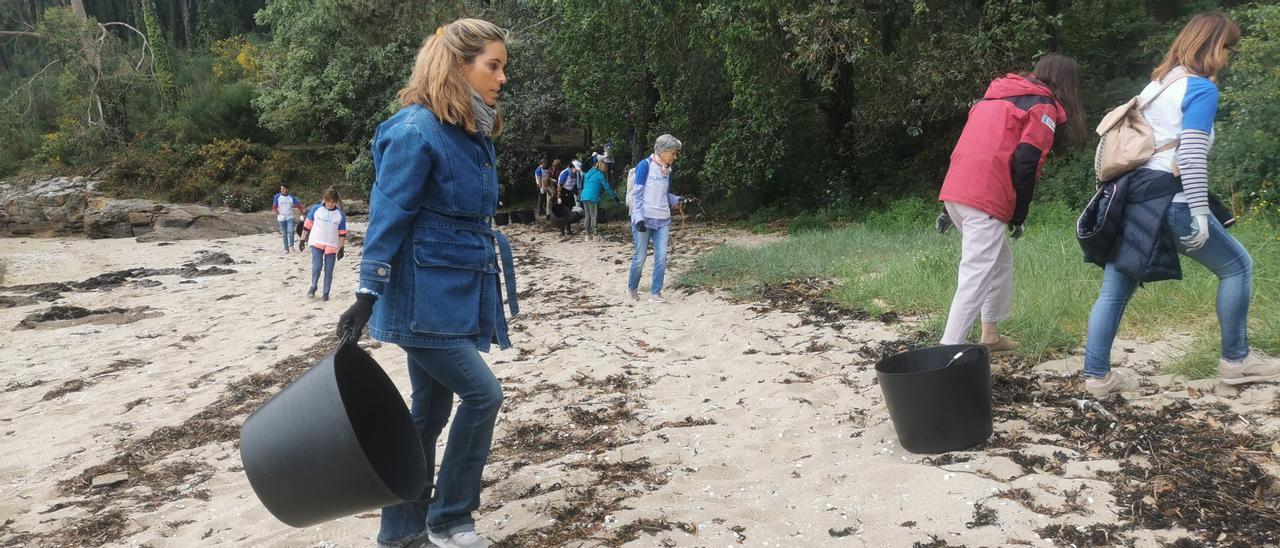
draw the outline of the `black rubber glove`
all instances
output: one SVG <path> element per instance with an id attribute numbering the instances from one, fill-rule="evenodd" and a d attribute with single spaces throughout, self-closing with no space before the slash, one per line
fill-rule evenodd
<path id="1" fill-rule="evenodd" d="M 642 233 L 647 232 L 647 228 L 644 223 L 643 221 L 639 221 L 635 223 L 635 226 L 638 231 Z"/>
<path id="2" fill-rule="evenodd" d="M 1013 240 L 1017 240 L 1021 238 L 1024 234 L 1025 230 L 1023 225 L 1011 225 L 1009 229 L 1011 233 L 1010 236 Z"/>
<path id="3" fill-rule="evenodd" d="M 341 247 L 338 251 L 335 260 L 342 260 L 345 255 L 345 247 Z"/>
<path id="4" fill-rule="evenodd" d="M 300 239 L 298 243 L 298 248 L 300 252 L 306 250 L 307 240 L 305 239 Z"/>
<path id="5" fill-rule="evenodd" d="M 939 234 L 946 233 L 946 231 L 954 226 L 953 222 L 946 210 L 944 209 L 938 216 L 935 221 L 935 228 Z"/>
<path id="6" fill-rule="evenodd" d="M 340 340 L 346 339 L 355 342 L 361 337 L 364 328 L 372 313 L 373 306 L 377 299 L 374 295 L 366 293 L 356 293 L 356 302 L 341 315 L 337 327 L 337 335 Z"/>

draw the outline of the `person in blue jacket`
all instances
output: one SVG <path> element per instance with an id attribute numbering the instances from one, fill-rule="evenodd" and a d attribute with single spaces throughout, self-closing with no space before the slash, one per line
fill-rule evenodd
<path id="1" fill-rule="evenodd" d="M 602 157 L 597 157 L 597 161 L 585 175 L 585 180 L 581 195 L 581 200 L 585 216 L 585 229 L 589 242 L 598 234 L 598 206 L 602 190 L 606 192 L 613 200 L 618 201 L 618 197 L 607 181 L 608 168 L 606 160 Z"/>
<path id="2" fill-rule="evenodd" d="M 661 293 L 664 281 L 671 214 L 671 208 L 677 205 L 681 198 L 669 192 L 673 165 L 682 150 L 682 143 L 672 135 L 664 134 L 655 139 L 654 154 L 637 163 L 631 197 L 631 219 L 634 248 L 628 283 L 628 298 L 632 301 L 639 301 L 639 284 L 650 241 L 653 241 L 654 255 L 653 277 L 650 291 L 650 302 L 666 303 Z"/>
<path id="3" fill-rule="evenodd" d="M 398 93 L 402 109 L 378 126 L 372 145 L 375 173 L 355 304 L 342 314 L 337 328 L 340 339 L 354 342 L 368 321 L 372 338 L 401 346 L 406 351 L 412 390 L 411 415 L 426 454 L 433 455 L 438 437 L 449 420 L 455 394 L 462 400 L 452 421 L 437 480 L 436 499 L 402 503 L 382 509 L 378 545 L 399 548 L 430 543 L 449 548 L 489 546 L 489 542 L 476 532 L 473 514 L 480 506 L 481 480 L 503 396 L 499 381 L 479 353 L 489 351 L 492 342 L 506 349 L 510 344 L 501 294 L 504 285 L 511 313 L 517 313 L 512 260 L 508 240 L 490 226 L 499 198 L 493 139 L 502 128 L 497 99 L 506 81 L 506 31 L 487 21 L 461 18 L 438 29 L 421 47 L 407 85 Z"/>

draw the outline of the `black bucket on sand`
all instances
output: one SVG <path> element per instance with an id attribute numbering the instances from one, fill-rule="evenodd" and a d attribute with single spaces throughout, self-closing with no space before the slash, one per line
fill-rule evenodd
<path id="1" fill-rule="evenodd" d="M 583 214 L 575 211 L 568 205 L 560 204 L 552 205 L 551 211 L 550 222 L 553 227 L 562 228 L 569 226 L 580 221 L 584 216 Z"/>
<path id="2" fill-rule="evenodd" d="M 504 226 L 509 224 L 510 220 L 510 214 L 507 212 L 499 212 L 494 215 L 493 221 L 495 225 L 500 226 Z"/>
<path id="3" fill-rule="evenodd" d="M 511 212 L 512 221 L 524 224 L 532 224 L 535 220 L 535 215 L 533 210 L 518 210 Z"/>
<path id="4" fill-rule="evenodd" d="M 981 345 L 946 345 L 907 351 L 883 359 L 876 366 L 877 377 L 894 427 L 903 448 L 914 453 L 940 453 L 968 448 L 987 440 L 993 430 L 992 393 L 988 348 Z"/>
<path id="5" fill-rule="evenodd" d="M 427 498 L 434 463 L 425 452 L 400 392 L 374 359 L 353 343 L 343 343 L 254 412 L 241 427 L 240 449 L 244 470 L 256 495 L 275 518 L 293 527 L 302 527 L 405 501 Z"/>

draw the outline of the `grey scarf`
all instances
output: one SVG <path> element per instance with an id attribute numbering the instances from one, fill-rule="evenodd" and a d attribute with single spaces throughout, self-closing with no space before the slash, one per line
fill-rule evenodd
<path id="1" fill-rule="evenodd" d="M 472 103 L 477 132 L 484 137 L 491 137 L 497 113 L 496 108 L 488 106 L 480 95 L 472 88 L 471 93 Z"/>

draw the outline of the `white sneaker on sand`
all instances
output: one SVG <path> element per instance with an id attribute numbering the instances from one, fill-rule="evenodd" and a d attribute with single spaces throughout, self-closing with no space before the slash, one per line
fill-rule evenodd
<path id="1" fill-rule="evenodd" d="M 1258 382 L 1276 381 L 1280 379 L 1280 361 L 1258 350 L 1251 349 L 1249 354 L 1241 361 L 1235 362 L 1220 359 L 1219 366 L 1221 379 L 1223 383 L 1234 385 Z"/>
<path id="2" fill-rule="evenodd" d="M 634 302 L 639 301 L 639 297 L 638 290 L 628 289 L 628 299 Z"/>
<path id="3" fill-rule="evenodd" d="M 1103 378 L 1087 377 L 1084 384 L 1086 390 L 1096 399 L 1104 399 L 1112 395 L 1131 390 L 1137 389 L 1139 385 L 1138 381 L 1130 376 L 1125 370 L 1114 369 Z"/>
<path id="4" fill-rule="evenodd" d="M 664 304 L 668 301 L 662 296 L 660 292 L 658 293 L 652 293 L 649 299 L 650 302 Z"/>
<path id="5" fill-rule="evenodd" d="M 467 531 L 450 535 L 447 537 L 439 536 L 434 533 L 429 533 L 428 537 L 431 543 L 442 548 L 485 548 L 489 547 L 491 543 L 473 531 Z"/>

